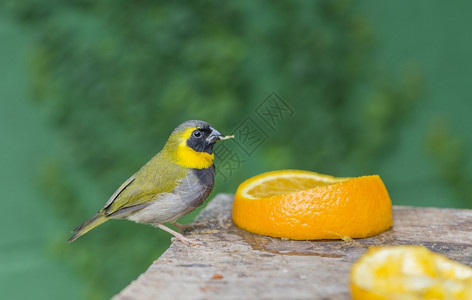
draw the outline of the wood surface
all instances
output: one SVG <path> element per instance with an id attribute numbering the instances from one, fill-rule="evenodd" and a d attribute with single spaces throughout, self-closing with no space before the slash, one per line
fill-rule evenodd
<path id="1" fill-rule="evenodd" d="M 392 229 L 375 237 L 350 241 L 295 241 L 266 237 L 250 233 L 236 227 L 231 221 L 231 211 L 233 196 L 228 194 L 218 194 L 194 221 L 202 224 L 187 231 L 186 236 L 199 241 L 203 245 L 187 246 L 175 240 L 167 251 L 157 260 L 136 280 L 113 298 L 117 300 L 134 299 L 350 299 L 349 282 L 349 272 L 353 263 L 372 245 L 391 245 L 410 244 L 423 245 L 430 249 L 472 267 L 472 210 L 426 208 L 394 206 L 394 225 Z"/>

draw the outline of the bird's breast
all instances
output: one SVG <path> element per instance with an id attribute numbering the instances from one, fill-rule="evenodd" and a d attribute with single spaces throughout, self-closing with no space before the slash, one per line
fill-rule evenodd
<path id="1" fill-rule="evenodd" d="M 180 192 L 182 201 L 187 205 L 192 208 L 192 210 L 201 205 L 209 195 L 213 188 L 214 185 L 215 169 L 213 164 L 210 168 L 202 169 L 191 169 L 188 173 L 186 177 L 182 182 L 181 186 L 182 192 Z"/>

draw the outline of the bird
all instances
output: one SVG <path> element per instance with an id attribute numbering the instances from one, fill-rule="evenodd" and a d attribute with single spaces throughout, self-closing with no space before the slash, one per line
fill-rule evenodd
<path id="1" fill-rule="evenodd" d="M 179 228 L 184 227 L 177 223 L 178 219 L 194 210 L 204 202 L 212 190 L 214 185 L 215 172 L 213 148 L 217 141 L 233 138 L 235 136 L 225 136 L 205 122 L 200 120 L 189 120 L 179 125 L 174 129 L 161 151 L 124 182 L 111 196 L 102 208 L 95 215 L 73 230 L 73 234 L 66 243 L 71 243 L 94 228 L 111 219 L 126 219 L 138 223 L 151 225 L 166 231 L 174 236 L 184 244 L 195 244 L 189 239 L 163 224 L 170 223 Z"/>

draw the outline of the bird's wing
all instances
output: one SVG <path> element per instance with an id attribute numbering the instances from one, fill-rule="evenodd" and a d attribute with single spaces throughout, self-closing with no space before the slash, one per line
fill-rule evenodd
<path id="1" fill-rule="evenodd" d="M 161 193 L 172 192 L 174 189 L 186 175 L 187 169 L 174 164 L 166 160 L 162 160 L 157 154 L 153 159 L 140 169 L 137 173 L 132 176 L 120 186 L 110 198 L 103 209 L 106 215 L 119 214 L 120 211 L 128 211 L 136 209 L 140 209 L 146 206 L 157 198 Z"/>
<path id="2" fill-rule="evenodd" d="M 126 180 L 111 196 L 108 200 L 103 208 L 105 209 L 109 207 L 116 199 L 121 192 L 130 184 L 134 181 L 135 177 L 136 174 L 134 174 Z"/>

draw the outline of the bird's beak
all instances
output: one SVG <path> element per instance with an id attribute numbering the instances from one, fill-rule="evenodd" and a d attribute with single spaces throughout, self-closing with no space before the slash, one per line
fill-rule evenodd
<path id="1" fill-rule="evenodd" d="M 211 127 L 211 132 L 207 139 L 206 139 L 208 143 L 214 143 L 220 140 L 225 140 L 230 138 L 234 138 L 234 136 L 225 136 L 220 133 L 220 132 L 215 129 Z"/>
<path id="2" fill-rule="evenodd" d="M 218 131 L 215 129 L 211 127 L 210 126 L 211 131 L 210 135 L 206 139 L 208 143 L 214 143 L 224 138 L 224 135 L 223 135 Z"/>

